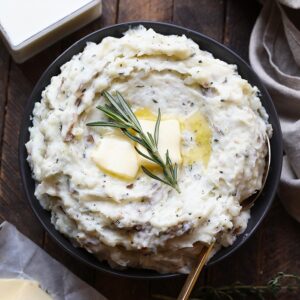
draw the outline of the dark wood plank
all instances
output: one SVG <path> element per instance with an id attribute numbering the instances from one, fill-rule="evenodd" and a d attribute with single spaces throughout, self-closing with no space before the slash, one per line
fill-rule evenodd
<path id="1" fill-rule="evenodd" d="M 59 56 L 62 51 L 61 46 L 61 42 L 59 41 L 53 45 L 44 50 L 24 63 L 22 64 L 17 65 L 17 66 L 21 71 L 23 76 L 30 82 L 32 88 L 38 80 L 42 74 L 53 61 Z"/>
<path id="2" fill-rule="evenodd" d="M 200 32 L 219 41 L 222 41 L 225 9 L 224 0 L 174 0 L 174 15 L 173 20 L 175 24 L 178 24 Z"/>
<path id="3" fill-rule="evenodd" d="M 103 12 L 101 17 L 100 20 L 98 20 L 92 25 L 96 30 L 98 25 L 99 26 L 104 27 L 116 23 L 117 19 L 118 8 L 119 0 L 111 0 L 109 1 L 102 1 L 103 8 Z"/>
<path id="4" fill-rule="evenodd" d="M 300 274 L 300 251 L 299 253 L 300 243 L 299 236 L 300 224 L 293 220 L 285 211 L 279 199 L 276 197 L 274 205 L 259 229 L 251 239 L 240 249 L 232 256 L 224 261 L 209 269 L 209 279 L 208 284 L 216 286 L 227 284 L 237 281 L 249 284 L 261 284 L 266 282 L 279 272 Z M 285 295 L 278 299 L 287 299 Z"/>
<path id="5" fill-rule="evenodd" d="M 97 30 L 113 24 L 116 22 L 117 16 L 118 4 L 118 0 L 111 0 L 109 1 L 103 1 L 103 9 L 102 16 L 86 26 L 70 35 L 64 39 L 63 39 L 62 43 L 62 47 L 63 51 L 69 47 L 81 38 Z"/>
<path id="6" fill-rule="evenodd" d="M 186 278 L 187 277 L 183 275 L 178 278 L 155 281 L 152 281 L 150 287 L 151 285 L 150 292 L 150 298 L 151 300 L 158 299 L 154 296 L 160 295 L 169 296 L 167 297 L 172 297 L 176 299 L 180 292 L 182 288 Z M 204 276 L 202 276 L 198 284 L 203 284 L 204 282 Z"/>
<path id="7" fill-rule="evenodd" d="M 237 52 L 241 57 L 248 61 L 248 52 L 250 36 L 253 27 L 261 7 L 258 1 L 247 1 L 231 0 L 227 0 L 226 11 L 225 28 L 223 40 L 224 44 L 228 46 L 233 50 Z"/>
<path id="8" fill-rule="evenodd" d="M 112 276 L 107 275 L 103 276 L 99 276 L 100 272 L 96 278 L 95 287 L 105 296 L 110 300 L 148 300 L 150 292 L 149 289 L 149 282 L 146 280 L 138 280 L 123 278 Z"/>
<path id="9" fill-rule="evenodd" d="M 140 0 L 136 1 L 128 0 L 120 0 L 118 13 L 118 22 L 124 22 L 138 20 L 143 20 L 160 21 L 167 22 L 172 20 L 172 14 L 173 0 Z"/>
<path id="10" fill-rule="evenodd" d="M 7 220 L 16 225 L 19 230 L 40 245 L 42 244 L 43 235 L 43 231 L 41 227 L 25 199 L 21 185 L 20 180 L 17 150 L 18 150 L 18 135 L 25 104 L 28 97 L 31 91 L 32 87 L 31 83 L 26 78 L 19 67 L 15 64 L 13 62 L 9 74 L 9 79 L 7 93 L 7 111 L 5 115 L 4 131 L 3 138 L 1 161 L 1 165 L 0 184 L 1 188 L 0 193 L 0 215 Z"/>
<path id="11" fill-rule="evenodd" d="M 259 267 L 257 271 L 259 278 L 259 282 L 265 282 L 279 272 L 284 272 L 289 273 L 300 274 L 300 241 L 299 236 L 300 228 L 300 224 L 298 223 L 289 216 L 278 199 L 277 198 L 272 208 L 272 209 L 260 228 L 261 241 L 261 245 L 259 249 Z M 287 295 L 281 295 L 277 300 L 283 300 L 287 299 Z M 292 299 L 298 299 L 297 297 Z"/>
<path id="12" fill-rule="evenodd" d="M 7 100 L 8 75 L 9 65 L 10 59 L 8 53 L 5 48 L 3 43 L 0 40 L 0 152 L 1 154 L 2 137 L 3 133 L 3 129 L 5 112 L 5 108 Z M 0 165 L 1 167 L 1 163 L 0 161 Z"/>
<path id="13" fill-rule="evenodd" d="M 8 53 L 5 48 L 1 40 L 0 42 L 0 158 L 1 158 L 2 153 L 2 149 L 3 131 L 5 115 L 7 99 L 8 79 L 9 67 L 10 59 Z M 0 210 L 0 224 L 5 219 L 3 211 Z M 0 205 L 4 205 L 3 201 L 0 196 Z M 0 184 L 0 195 L 2 194 L 2 187 Z M 2 160 L 0 159 L 0 169 L 1 171 Z"/>
<path id="14" fill-rule="evenodd" d="M 262 278 L 266 276 L 272 276 L 276 272 L 283 271 L 285 272 L 300 273 L 300 241 L 299 236 L 300 228 L 300 224 L 289 216 L 278 199 L 276 201 L 270 213 L 263 223 L 261 230 L 262 241 L 261 254 L 261 265 L 263 273 L 260 274 Z"/>
<path id="15" fill-rule="evenodd" d="M 9 55 L 5 48 L 3 43 L 0 40 L 0 157 L 1 159 L 2 151 L 2 147 L 3 133 L 4 123 L 6 108 L 7 99 L 8 79 L 9 69 L 10 59 Z M 5 220 L 4 213 L 0 211 L 0 223 Z M 4 205 L 3 201 L 0 196 L 0 205 Z M 2 187 L 0 184 L 0 195 L 2 194 Z M 0 158 L 0 171 L 1 169 L 2 161 Z"/>

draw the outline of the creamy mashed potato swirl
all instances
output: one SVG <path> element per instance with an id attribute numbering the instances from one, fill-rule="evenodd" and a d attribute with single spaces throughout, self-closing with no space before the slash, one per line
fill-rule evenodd
<path id="1" fill-rule="evenodd" d="M 238 74 L 236 66 L 228 64 L 201 50 L 197 44 L 184 36 L 165 36 L 138 26 L 128 31 L 120 38 L 106 37 L 100 44 L 88 43 L 85 49 L 61 67 L 61 73 L 53 78 L 43 92 L 41 101 L 36 103 L 33 112 L 33 125 L 30 129 L 30 139 L 27 144 L 28 158 L 36 184 L 35 195 L 43 207 L 52 212 L 52 222 L 59 231 L 70 238 L 75 244 L 94 254 L 101 260 L 106 260 L 114 267 L 137 267 L 154 269 L 160 272 L 189 272 L 203 244 L 216 243 L 215 250 L 233 243 L 237 235 L 244 231 L 250 216 L 248 211 L 241 211 L 241 201 L 261 188 L 267 150 L 266 135 L 271 135 L 271 127 L 267 121 L 268 117 L 260 101 L 257 88 L 252 86 Z M 183 161 L 179 171 L 178 180 L 181 193 L 177 193 L 174 189 L 139 172 L 134 180 L 128 181 L 106 174 L 91 159 L 92 154 L 105 135 L 113 133 L 114 129 L 90 127 L 86 126 L 87 122 L 106 119 L 96 106 L 105 102 L 101 94 L 104 90 L 120 92 L 129 103 L 134 111 L 146 111 L 156 114 L 159 107 L 164 116 L 181 120 L 181 149 Z"/>

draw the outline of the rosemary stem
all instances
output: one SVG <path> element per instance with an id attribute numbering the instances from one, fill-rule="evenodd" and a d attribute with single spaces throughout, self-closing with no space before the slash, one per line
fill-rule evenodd
<path id="1" fill-rule="evenodd" d="M 140 123 L 128 104 L 118 91 L 114 97 L 106 91 L 104 91 L 102 96 L 110 103 L 103 106 L 97 106 L 97 108 L 105 114 L 109 121 L 99 121 L 86 124 L 89 126 L 97 126 L 118 128 L 130 139 L 144 147 L 147 151 L 148 155 L 142 152 L 136 147 L 135 148 L 138 153 L 161 167 L 164 177 L 162 179 L 143 166 L 142 167 L 145 174 L 152 178 L 170 186 L 180 193 L 180 191 L 177 180 L 177 165 L 172 163 L 167 150 L 166 157 L 166 162 L 161 156 L 158 150 L 159 127 L 161 119 L 160 108 L 158 111 L 158 115 L 155 126 L 154 134 L 146 133 L 143 130 Z M 136 132 L 133 135 L 132 131 Z"/>

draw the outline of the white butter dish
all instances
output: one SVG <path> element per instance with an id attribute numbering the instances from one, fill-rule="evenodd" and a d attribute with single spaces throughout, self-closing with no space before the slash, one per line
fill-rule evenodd
<path id="1" fill-rule="evenodd" d="M 102 5 L 101 0 L 17 0 L 0 0 L 0 33 L 3 40 L 14 60 L 19 63 L 23 62 L 36 54 L 65 36 L 94 20 L 100 16 L 102 12 Z"/>

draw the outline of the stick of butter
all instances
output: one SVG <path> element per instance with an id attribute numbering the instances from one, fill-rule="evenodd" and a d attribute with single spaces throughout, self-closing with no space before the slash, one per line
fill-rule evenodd
<path id="1" fill-rule="evenodd" d="M 15 61 L 20 63 L 26 60 L 63 37 L 76 30 L 99 17 L 102 11 L 102 4 L 101 0 L 70 0 L 66 1 L 58 0 L 0 0 L 0 35 L 8 48 Z"/>
<path id="2" fill-rule="evenodd" d="M 50 296 L 39 287 L 39 283 L 35 281 L 28 280 L 22 279 L 0 279 L 0 299 L 3 300 L 53 300 Z"/>
<path id="3" fill-rule="evenodd" d="M 120 136 L 104 136 L 100 144 L 92 154 L 91 157 L 100 169 L 109 174 L 111 174 L 122 179 L 130 180 L 135 178 L 139 169 L 138 160 L 137 154 L 133 144 L 128 138 Z"/>
<path id="4" fill-rule="evenodd" d="M 178 120 L 174 119 L 164 120 L 160 121 L 159 133 L 158 146 L 158 150 L 161 156 L 165 161 L 167 149 L 169 152 L 169 156 L 173 163 L 181 164 L 182 160 L 180 149 L 181 135 L 180 128 L 180 124 Z M 146 133 L 148 132 L 153 135 L 155 128 L 155 121 L 147 120 L 143 120 L 139 120 L 139 121 L 144 132 Z M 139 154 L 140 165 L 148 167 L 153 168 L 157 167 L 157 164 L 147 159 L 140 155 Z M 148 154 L 144 147 L 138 144 L 137 148 L 142 152 L 148 155 Z"/>

